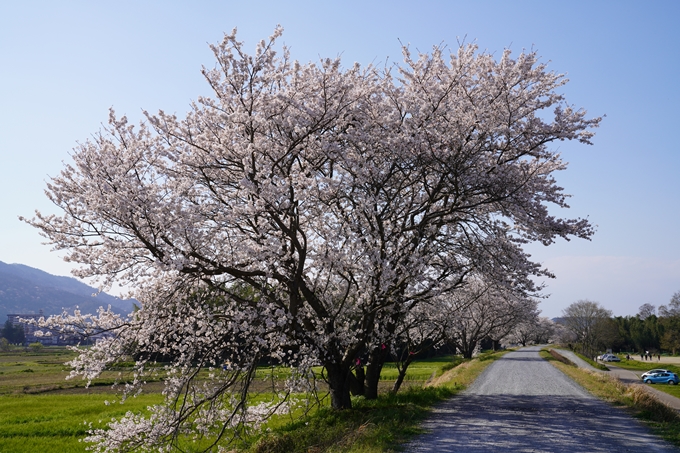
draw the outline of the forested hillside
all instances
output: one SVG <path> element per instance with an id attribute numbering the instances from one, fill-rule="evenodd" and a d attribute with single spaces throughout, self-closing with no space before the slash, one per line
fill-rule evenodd
<path id="1" fill-rule="evenodd" d="M 0 261 L 0 320 L 5 320 L 8 313 L 17 313 L 21 314 L 38 313 L 41 309 L 46 316 L 61 313 L 64 309 L 71 311 L 77 306 L 84 312 L 95 312 L 99 306 L 106 306 L 110 304 L 114 310 L 120 313 L 129 313 L 132 308 L 132 302 L 119 299 L 110 295 L 103 293 L 93 296 L 97 290 L 73 278 L 52 275 L 38 269 L 19 264 L 7 264 Z"/>

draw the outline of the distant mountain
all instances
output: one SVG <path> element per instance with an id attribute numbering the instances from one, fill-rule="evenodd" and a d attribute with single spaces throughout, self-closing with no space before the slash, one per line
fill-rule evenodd
<path id="1" fill-rule="evenodd" d="M 77 307 L 84 313 L 94 313 L 101 306 L 107 307 L 109 304 L 116 313 L 124 314 L 131 313 L 134 300 L 122 300 L 105 293 L 100 293 L 94 296 L 98 290 L 70 277 L 56 276 L 35 268 L 19 264 L 7 264 L 0 261 L 0 325 L 4 323 L 7 314 L 23 314 L 38 313 L 41 309 L 46 316 L 62 313 L 64 309 L 71 312 Z"/>

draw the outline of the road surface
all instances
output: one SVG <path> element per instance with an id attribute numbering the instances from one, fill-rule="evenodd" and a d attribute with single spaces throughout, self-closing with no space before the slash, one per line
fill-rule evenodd
<path id="1" fill-rule="evenodd" d="M 465 453 L 514 452 L 679 452 L 676 448 L 650 433 L 642 424 L 619 409 L 598 400 L 538 355 L 539 347 L 528 347 L 506 355 L 489 366 L 467 391 L 437 407 L 423 427 L 429 431 L 404 447 L 406 452 L 461 452 Z"/>

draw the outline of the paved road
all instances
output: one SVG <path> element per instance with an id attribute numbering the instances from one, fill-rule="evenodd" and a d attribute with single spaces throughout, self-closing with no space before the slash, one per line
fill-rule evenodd
<path id="1" fill-rule="evenodd" d="M 404 448 L 408 452 L 461 452 L 465 453 L 518 452 L 679 452 L 674 447 L 654 436 L 642 425 L 622 411 L 595 398 L 538 355 L 539 347 L 529 347 L 508 354 L 488 367 L 467 391 L 437 407 L 423 427 L 431 432 L 419 437 Z"/>

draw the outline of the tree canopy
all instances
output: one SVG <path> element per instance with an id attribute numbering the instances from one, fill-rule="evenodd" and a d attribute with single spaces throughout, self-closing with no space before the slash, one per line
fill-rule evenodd
<path id="1" fill-rule="evenodd" d="M 563 310 L 563 318 L 565 326 L 574 334 L 575 340 L 580 346 L 582 352 L 587 355 L 592 357 L 598 349 L 607 343 L 611 329 L 610 323 L 612 315 L 611 311 L 606 309 L 596 302 L 587 300 L 580 300 L 573 303 Z"/>
<path id="2" fill-rule="evenodd" d="M 469 44 L 447 54 L 444 46 L 416 56 L 404 47 L 404 64 L 385 67 L 342 66 L 340 58 L 305 64 L 292 60 L 287 48 L 277 48 L 278 28 L 270 39 L 259 43 L 253 55 L 247 54 L 233 32 L 212 48 L 217 64 L 202 71 L 214 95 L 198 98 L 185 118 L 159 111 L 135 127 L 111 111 L 108 127 L 75 149 L 72 163 L 48 183 L 47 195 L 62 211 L 62 215 L 37 215 L 31 221 L 68 260 L 81 264 L 77 275 L 101 278 L 104 285 L 114 282 L 136 285 L 141 309 L 125 319 L 103 310 L 97 317 L 53 317 L 52 324 L 90 326 L 114 333 L 75 359 L 75 373 L 91 377 L 133 348 L 137 353 L 137 384 L 142 384 L 146 362 L 159 353 L 171 358 L 173 378 L 167 381 L 166 401 L 150 419 L 130 417 L 92 438 L 111 449 L 135 444 L 160 445 L 175 442 L 174 434 L 189 426 L 208 436 L 280 409 L 280 402 L 248 406 L 246 388 L 258 361 L 267 357 L 296 368 L 290 389 L 295 391 L 311 365 L 323 365 L 333 408 L 350 408 L 350 387 L 358 359 L 367 360 L 367 387 L 377 393 L 376 375 L 408 315 L 423 304 L 439 304 L 476 281 L 492 282 L 497 294 L 511 295 L 509 300 L 525 300 L 539 290 L 530 277 L 551 274 L 529 258 L 521 246 L 533 240 L 548 245 L 558 238 L 589 238 L 594 231 L 586 219 L 563 219 L 549 214 L 548 205 L 567 208 L 566 197 L 553 175 L 567 166 L 549 146 L 554 141 L 575 140 L 589 144 L 600 118 L 586 119 L 586 112 L 569 105 L 559 90 L 567 81 L 538 61 L 535 51 L 514 56 L 507 50 L 497 59 Z M 197 367 L 222 367 L 226 373 L 211 375 L 211 386 L 195 381 Z"/>

